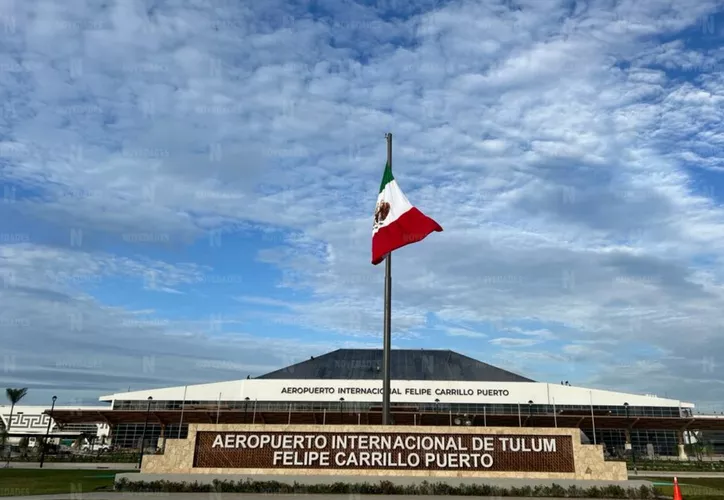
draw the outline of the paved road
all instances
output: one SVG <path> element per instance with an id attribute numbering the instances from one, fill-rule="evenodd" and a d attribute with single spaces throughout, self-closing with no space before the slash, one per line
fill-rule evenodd
<path id="1" fill-rule="evenodd" d="M 170 500 L 210 500 L 209 493 L 175 493 L 171 494 L 165 493 L 83 493 L 82 500 L 137 500 L 147 498 L 151 500 L 158 498 L 170 498 Z M 307 495 L 279 494 L 273 496 L 282 500 L 298 499 L 301 495 L 306 500 L 379 500 L 381 495 L 332 494 L 316 495 Z M 267 500 L 273 495 L 263 494 L 219 494 L 213 495 L 212 500 Z M 73 500 L 71 495 L 35 495 L 31 497 L 3 497 L 3 500 Z M 472 500 L 470 496 L 436 496 L 430 495 L 424 497 L 424 500 Z M 410 496 L 398 495 L 385 495 L 384 500 L 410 500 Z M 506 500 L 530 500 L 530 497 L 506 497 Z M 549 498 L 545 500 L 559 500 L 555 498 Z"/>
<path id="2" fill-rule="evenodd" d="M 117 470 L 132 470 L 137 469 L 137 463 L 92 463 L 70 462 L 45 462 L 43 466 L 44 469 L 59 469 L 90 470 L 100 469 Z M 39 469 L 39 462 L 10 462 L 9 467 L 19 469 Z M 0 468 L 5 467 L 3 462 Z"/>

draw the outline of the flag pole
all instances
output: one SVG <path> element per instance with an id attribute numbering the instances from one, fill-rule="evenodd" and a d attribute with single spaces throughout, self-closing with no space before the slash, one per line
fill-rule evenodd
<path id="1" fill-rule="evenodd" d="M 186 398 L 187 390 L 187 386 L 184 387 L 184 392 L 181 411 L 180 420 L 179 422 L 178 437 L 177 437 L 180 441 L 181 437 L 181 432 L 183 421 L 184 411 Z"/>
<path id="2" fill-rule="evenodd" d="M 383 404 L 382 425 L 390 425 L 390 365 L 391 343 L 391 288 L 392 283 L 391 278 L 391 253 L 388 253 L 385 260 L 384 308 L 383 352 Z M 390 169 L 392 168 L 392 133 L 386 133 L 387 149 L 387 163 Z"/>

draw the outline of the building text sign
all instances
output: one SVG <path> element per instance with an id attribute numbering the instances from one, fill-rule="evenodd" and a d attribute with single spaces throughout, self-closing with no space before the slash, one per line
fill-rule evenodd
<path id="1" fill-rule="evenodd" d="M 194 467 L 203 468 L 276 469 L 298 468 L 446 470 L 545 472 L 570 473 L 575 471 L 572 440 L 571 436 L 549 435 L 454 434 L 416 433 L 252 432 L 202 432 L 196 434 Z"/>
<path id="2" fill-rule="evenodd" d="M 542 404 L 549 400 L 548 384 L 520 382 L 484 382 L 395 380 L 391 382 L 390 393 L 391 402 L 398 403 L 424 402 L 429 403 L 475 402 L 514 403 L 532 400 Z M 244 381 L 240 395 L 242 400 L 248 397 L 252 401 L 339 401 L 342 397 L 349 401 L 380 402 L 383 395 L 382 381 L 378 379 L 362 380 L 309 380 L 258 379 Z M 586 392 L 586 403 L 590 402 L 590 394 Z"/>
<path id="3" fill-rule="evenodd" d="M 421 386 L 417 387 L 407 387 L 401 388 L 395 387 L 391 387 L 389 395 L 423 397 L 443 396 L 464 397 L 482 396 L 489 397 L 506 397 L 510 395 L 509 389 L 502 389 L 486 387 L 472 388 L 443 388 L 439 387 L 435 388 Z M 362 395 L 369 395 L 378 396 L 383 394 L 383 387 L 336 386 L 286 386 L 281 388 L 280 393 L 286 396 L 299 395 L 353 395 L 357 396 Z"/>

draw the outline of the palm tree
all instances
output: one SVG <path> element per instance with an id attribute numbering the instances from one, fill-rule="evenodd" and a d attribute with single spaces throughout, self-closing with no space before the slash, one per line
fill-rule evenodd
<path id="1" fill-rule="evenodd" d="M 27 436 L 23 437 L 22 437 L 19 443 L 19 447 L 22 458 L 26 458 L 28 453 L 29 443 L 29 439 Z"/>
<path id="2" fill-rule="evenodd" d="M 83 431 L 78 436 L 74 442 L 72 447 L 76 447 L 78 450 L 82 450 L 87 442 L 92 451 L 92 441 L 91 443 L 92 436 L 89 432 Z"/>
<path id="3" fill-rule="evenodd" d="M 26 396 L 28 389 L 26 388 L 6 388 L 6 395 L 8 399 L 11 403 L 11 410 L 6 431 L 8 439 L 10 436 L 11 427 L 12 423 L 12 419 L 15 405 Z M 9 467 L 10 460 L 12 447 L 9 448 L 7 458 L 6 467 Z"/>

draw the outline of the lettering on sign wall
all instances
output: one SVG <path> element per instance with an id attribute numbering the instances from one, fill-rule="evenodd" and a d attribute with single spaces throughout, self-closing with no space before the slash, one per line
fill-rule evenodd
<path id="1" fill-rule="evenodd" d="M 204 432 L 197 432 L 193 467 L 204 468 L 275 469 L 288 468 L 383 469 L 442 470 L 475 470 L 574 473 L 573 445 L 571 436 L 549 435 L 411 434 L 393 433 L 297 433 L 275 432 Z"/>

